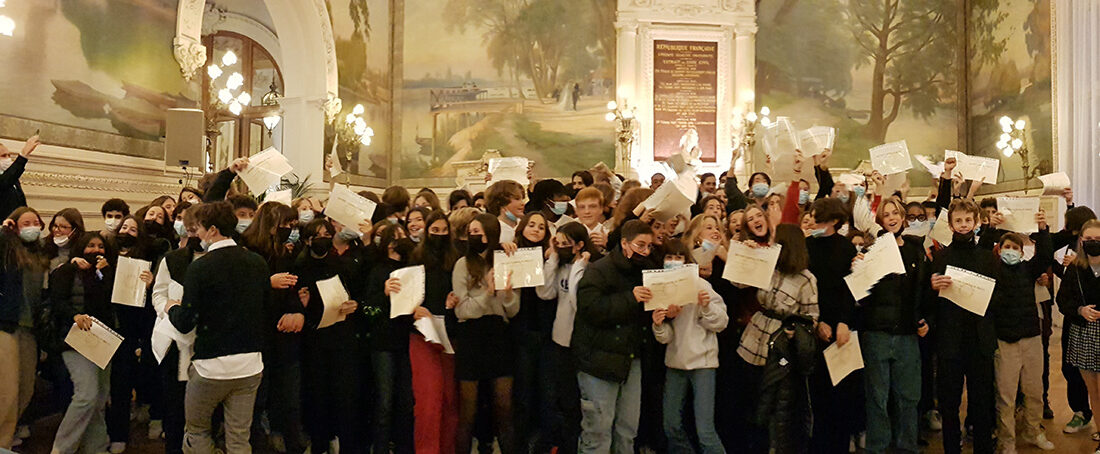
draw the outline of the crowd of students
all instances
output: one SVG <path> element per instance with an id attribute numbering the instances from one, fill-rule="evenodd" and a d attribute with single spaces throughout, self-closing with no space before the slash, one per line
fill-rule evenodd
<path id="1" fill-rule="evenodd" d="M 1065 229 L 1051 233 L 1044 212 L 1036 217 L 1040 232 L 1028 236 L 999 229 L 1005 217 L 987 202 L 973 200 L 978 184 L 951 177 L 952 159 L 927 201 L 908 201 L 908 193 L 885 193 L 885 178 L 875 173 L 856 186 L 834 183 L 828 169 L 829 151 L 815 158 L 816 197 L 796 166 L 794 181 L 774 183 L 766 173 L 753 173 L 742 192 L 734 175 L 702 174 L 691 216 L 662 217 L 640 206 L 667 178 L 656 174 L 648 187 L 601 169 L 576 171 L 567 184 L 551 179 L 495 182 L 482 193 L 453 190 L 444 205 L 436 192 L 392 186 L 381 195 L 360 193 L 379 204 L 374 216 L 353 226 L 327 219 L 317 199 L 260 203 L 232 186 L 248 159 L 134 211 L 119 198 L 102 204 L 103 231 L 88 231 L 77 209 L 60 210 L 47 223 L 27 203 L 17 182 L 35 141 L 17 157 L 0 156 L 0 207 L 9 208 L 0 237 L 0 447 L 17 447 L 30 435 L 28 425 L 51 409 L 27 409 L 33 393 L 53 396 L 35 400 L 65 413 L 53 441 L 53 453 L 122 452 L 134 437 L 163 438 L 168 453 L 245 453 L 260 445 L 284 452 L 466 453 L 491 451 L 495 443 L 503 453 L 751 452 L 920 452 L 919 426 L 942 431 L 944 451 L 961 452 L 964 427 L 976 453 L 1015 452 L 1017 440 L 1052 451 L 1040 420 L 1051 418 L 1047 392 L 1052 306 L 1066 314 L 1063 371 L 1073 414 L 1065 432 L 1086 429 L 1100 401 L 1100 223 L 1066 191 Z M 873 243 L 889 232 L 898 245 L 906 272 L 885 277 L 861 300 L 853 297 L 843 279 Z M 655 293 L 642 285 L 643 271 L 697 263 L 699 292 L 693 304 L 645 311 Z M 783 246 L 769 286 L 758 290 L 723 279 L 729 247 L 736 242 L 751 247 Z M 494 281 L 494 254 L 529 247 L 544 250 L 544 285 L 516 289 Z M 948 265 L 997 280 L 987 314 L 978 316 L 937 295 L 952 285 Z M 94 318 L 125 337 L 106 370 L 102 369 L 63 342 L 71 326 L 89 330 Z M 144 308 L 112 304 L 112 285 L 119 256 L 154 263 L 140 278 L 150 290 Z M 390 273 L 413 264 L 425 266 L 424 302 L 410 315 L 390 317 L 390 299 L 404 284 Z M 822 355 L 825 346 L 849 343 L 857 331 L 866 367 L 833 386 Z M 351 299 L 338 307 L 345 320 L 320 329 L 325 312 L 317 283 L 338 275 Z M 454 354 L 417 332 L 415 320 L 443 316 Z M 945 209 L 953 238 L 947 247 L 927 237 L 929 227 Z M 148 434 L 130 434 L 134 408 L 147 423 Z M 968 399 L 965 424 L 960 418 L 964 382 Z M 1054 250 L 1070 250 L 1062 262 L 1054 262 Z M 1035 284 L 1048 290 L 1037 299 Z"/>

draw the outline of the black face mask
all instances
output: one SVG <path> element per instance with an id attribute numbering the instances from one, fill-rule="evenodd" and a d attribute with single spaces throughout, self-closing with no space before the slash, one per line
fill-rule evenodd
<path id="1" fill-rule="evenodd" d="M 464 239 L 456 239 L 453 243 L 459 255 L 465 255 L 468 250 L 468 240 Z"/>
<path id="2" fill-rule="evenodd" d="M 95 267 L 98 261 L 98 257 L 103 255 L 103 253 L 87 253 L 83 255 L 84 260 L 85 260 L 94 267 Z"/>
<path id="3" fill-rule="evenodd" d="M 322 237 L 324 238 L 315 238 L 311 239 L 310 244 L 310 252 L 317 256 L 322 256 L 331 250 L 332 246 L 332 238 Z"/>
<path id="4" fill-rule="evenodd" d="M 194 252 L 201 252 L 202 250 L 201 239 L 197 237 L 188 237 L 186 245 L 187 248 Z"/>
<path id="5" fill-rule="evenodd" d="M 137 243 L 137 238 L 129 234 L 120 234 L 116 236 L 116 241 L 120 247 L 127 248 L 133 247 Z"/>
<path id="6" fill-rule="evenodd" d="M 403 238 L 394 241 L 394 251 L 400 255 L 403 259 L 408 260 L 411 254 L 415 247 L 415 243 L 411 239 L 407 238 Z"/>
<path id="7" fill-rule="evenodd" d="M 146 233 L 151 236 L 155 236 L 159 234 L 162 226 L 154 220 L 145 220 L 144 225 Z"/>
<path id="8" fill-rule="evenodd" d="M 629 259 L 630 261 L 636 268 L 643 269 L 651 268 L 652 262 L 650 256 L 644 256 L 638 253 L 634 252 Z"/>
<path id="9" fill-rule="evenodd" d="M 568 247 L 557 248 L 557 253 L 559 257 L 559 263 L 561 264 L 570 263 L 575 259 L 575 254 L 572 246 Z"/>
<path id="10" fill-rule="evenodd" d="M 969 244 L 974 244 L 975 233 L 972 231 L 966 234 L 954 233 L 952 237 L 952 244 L 959 242 L 965 242 Z"/>
<path id="11" fill-rule="evenodd" d="M 276 232 L 276 239 L 278 240 L 279 244 L 283 244 L 287 242 L 290 236 L 292 229 L 287 227 L 277 227 Z"/>
<path id="12" fill-rule="evenodd" d="M 426 245 L 430 250 L 437 251 L 441 251 L 446 248 L 447 242 L 450 236 L 446 234 L 428 234 L 426 240 Z"/>
<path id="13" fill-rule="evenodd" d="M 1093 257 L 1100 256 L 1100 240 L 1090 240 L 1082 242 L 1082 248 L 1084 253 L 1089 256 Z"/>
<path id="14" fill-rule="evenodd" d="M 467 245 L 468 251 L 476 254 L 480 254 L 486 250 L 489 244 L 482 242 L 483 235 L 469 235 L 468 241 Z"/>

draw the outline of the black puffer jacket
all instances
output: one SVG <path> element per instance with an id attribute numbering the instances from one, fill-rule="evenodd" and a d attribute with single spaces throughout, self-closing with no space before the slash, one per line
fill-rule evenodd
<path id="1" fill-rule="evenodd" d="M 979 354 L 991 356 L 997 348 L 997 337 L 991 314 L 988 310 L 984 317 L 975 314 L 936 294 L 934 319 L 929 321 L 936 337 L 937 353 L 945 358 L 962 358 L 964 349 L 977 349 Z M 990 251 L 978 247 L 974 242 L 955 239 L 950 245 L 934 255 L 931 273 L 944 275 L 948 265 L 960 268 L 997 280 L 1000 260 Z"/>
<path id="2" fill-rule="evenodd" d="M 806 451 L 813 424 L 813 413 L 808 392 L 808 378 L 813 372 L 817 354 L 817 340 L 814 334 L 814 324 L 812 319 L 798 316 L 790 316 L 784 322 L 783 328 L 776 331 L 770 338 L 768 358 L 763 371 L 760 391 L 760 399 L 756 412 L 757 425 L 768 428 L 770 447 L 774 453 L 798 453 Z"/>
<path id="3" fill-rule="evenodd" d="M 1030 260 L 1013 265 L 1001 264 L 1000 276 L 997 281 L 990 307 L 990 312 L 994 321 L 998 339 L 1007 342 L 1016 342 L 1022 339 L 1041 335 L 1041 328 L 1034 290 L 1035 282 L 1048 268 L 1053 261 L 1050 230 L 1043 230 L 1032 236 L 1036 244 L 1034 257 Z"/>
<path id="4" fill-rule="evenodd" d="M 929 263 L 924 253 L 923 238 L 902 235 L 903 245 L 899 247 L 906 272 L 905 274 L 892 274 L 885 277 L 872 288 L 869 296 L 861 300 L 859 311 L 862 330 L 885 332 L 897 335 L 911 335 L 916 334 L 919 323 L 928 311 L 930 302 L 925 284 L 930 278 L 928 273 Z"/>
<path id="5" fill-rule="evenodd" d="M 577 360 L 578 370 L 601 379 L 621 383 L 627 379 L 632 361 L 639 357 L 643 343 L 652 338 L 650 331 L 651 322 L 647 317 L 643 304 L 637 301 L 633 294 L 634 287 L 641 285 L 641 270 L 625 257 L 620 247 L 617 247 L 606 256 L 591 264 L 578 284 L 577 299 L 577 310 L 571 344 Z"/>

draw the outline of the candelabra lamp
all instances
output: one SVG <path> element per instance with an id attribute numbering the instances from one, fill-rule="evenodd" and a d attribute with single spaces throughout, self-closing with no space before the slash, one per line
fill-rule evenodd
<path id="1" fill-rule="evenodd" d="M 365 109 L 362 104 L 356 104 L 352 111 L 343 117 L 343 121 L 332 119 L 331 124 L 335 133 L 334 153 L 329 158 L 335 160 L 328 167 L 337 166 L 345 172 L 350 172 L 350 164 L 361 147 L 370 146 L 375 133 L 372 128 L 367 125 L 363 116 Z M 349 169 L 344 169 L 336 150 L 342 153 L 344 159 L 349 165 Z"/>
<path id="2" fill-rule="evenodd" d="M 615 172 L 625 175 L 631 178 L 636 174 L 632 164 L 632 147 L 638 135 L 638 123 L 635 117 L 634 108 L 627 107 L 626 102 L 621 107 L 614 101 L 609 101 L 607 105 L 608 111 L 605 116 L 606 121 L 615 123 L 616 131 L 616 153 Z"/>
<path id="3" fill-rule="evenodd" d="M 742 161 L 742 165 L 750 165 L 752 157 L 752 151 L 756 144 L 756 130 L 758 125 L 766 127 L 771 125 L 770 110 L 767 106 L 762 107 L 759 112 L 753 111 L 751 104 L 747 102 L 744 107 L 735 108 L 731 125 L 731 143 Z"/>
<path id="4" fill-rule="evenodd" d="M 1024 188 L 1025 194 L 1031 181 L 1040 175 L 1041 170 L 1038 164 L 1032 167 L 1027 129 L 1028 125 L 1025 118 L 1013 119 L 1007 116 L 1001 116 L 999 122 L 1002 132 L 996 145 L 1006 159 L 1016 154 L 1020 157 L 1024 178 Z"/>

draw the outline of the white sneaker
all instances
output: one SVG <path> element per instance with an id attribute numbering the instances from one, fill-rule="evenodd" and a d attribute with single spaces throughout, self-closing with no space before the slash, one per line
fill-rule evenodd
<path id="1" fill-rule="evenodd" d="M 109 452 L 112 454 L 119 454 L 123 453 L 126 449 L 126 442 L 111 442 L 109 448 Z"/>
<path id="2" fill-rule="evenodd" d="M 1041 433 L 1033 440 L 1028 441 L 1034 445 L 1045 451 L 1050 451 L 1055 449 L 1055 445 L 1050 441 L 1046 437 L 1045 433 Z"/>
<path id="3" fill-rule="evenodd" d="M 162 420 L 150 420 L 148 427 L 148 431 L 147 435 L 150 440 L 157 440 L 161 439 L 163 433 Z"/>
<path id="4" fill-rule="evenodd" d="M 942 430 L 942 419 L 940 413 L 936 410 L 931 410 L 925 414 L 925 418 L 927 423 L 930 430 L 934 431 L 938 431 Z"/>
<path id="5" fill-rule="evenodd" d="M 18 425 L 15 435 L 16 438 L 23 439 L 29 438 L 31 435 L 30 427 L 27 425 Z"/>
<path id="6" fill-rule="evenodd" d="M 339 439 L 337 438 L 330 441 L 329 446 L 329 454 L 339 454 L 340 450 L 340 446 Z"/>

